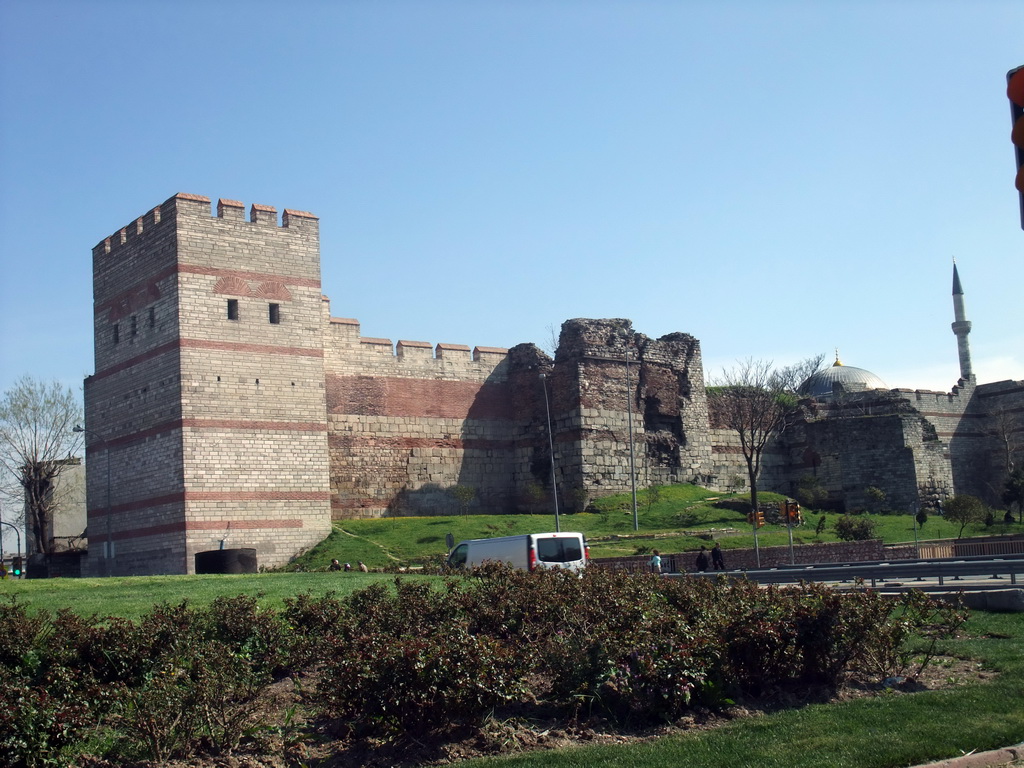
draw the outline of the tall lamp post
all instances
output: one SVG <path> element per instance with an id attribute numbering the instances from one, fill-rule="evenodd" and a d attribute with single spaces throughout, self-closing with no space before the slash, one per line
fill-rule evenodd
<path id="1" fill-rule="evenodd" d="M 111 564 L 114 554 L 111 530 L 111 460 L 109 444 L 103 437 L 94 431 L 76 424 L 71 431 L 91 435 L 102 443 L 106 456 L 106 539 L 104 554 L 105 575 L 109 576 L 111 571 Z"/>
<path id="2" fill-rule="evenodd" d="M 16 555 L 20 558 L 22 554 L 21 549 L 21 543 L 20 530 L 14 524 L 0 520 L 0 526 L 7 526 L 13 529 L 16 535 L 17 545 L 17 551 Z M 0 562 L 4 561 L 3 560 L 2 535 L 2 529 L 0 529 Z"/>
<path id="3" fill-rule="evenodd" d="M 629 375 L 629 348 L 627 343 L 625 350 L 625 376 L 626 382 L 627 416 L 628 429 L 631 484 L 632 498 L 633 526 L 635 531 L 639 531 L 637 504 L 636 483 L 635 460 L 632 415 L 632 394 Z"/>
<path id="4" fill-rule="evenodd" d="M 552 488 L 554 501 L 555 523 L 555 528 L 556 532 L 560 532 L 560 527 L 557 486 L 556 482 L 555 463 L 551 415 L 547 389 L 546 384 L 546 374 L 541 373 L 540 377 L 544 394 L 547 419 L 551 472 Z"/>

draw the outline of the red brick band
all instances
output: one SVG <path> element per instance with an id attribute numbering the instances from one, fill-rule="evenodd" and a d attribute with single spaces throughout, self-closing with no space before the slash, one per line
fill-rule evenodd
<path id="1" fill-rule="evenodd" d="M 177 533 L 186 533 L 192 531 L 206 531 L 213 530 L 222 531 L 276 529 L 303 529 L 303 521 L 298 519 L 257 521 L 249 520 L 229 520 L 213 522 L 180 521 L 162 525 L 152 526 L 114 533 L 111 538 L 116 541 L 123 541 L 155 536 Z M 100 538 L 105 539 L 105 535 Z"/>
<path id="2" fill-rule="evenodd" d="M 97 372 L 90 378 L 100 380 L 171 352 L 185 348 L 208 349 L 249 354 L 262 354 L 324 358 L 323 348 L 295 347 L 212 341 L 195 339 L 181 339 L 157 346 L 147 351 Z"/>
<path id="3" fill-rule="evenodd" d="M 181 492 L 140 499 L 114 505 L 111 509 L 111 517 L 121 513 L 152 509 L 164 506 L 180 506 L 190 501 L 250 501 L 254 500 L 273 501 L 329 501 L 332 495 L 326 491 L 291 491 L 269 490 L 267 491 L 217 491 L 201 492 L 197 491 Z M 105 505 L 88 509 L 89 517 L 105 518 L 108 512 Z M 266 527 L 270 527 L 269 521 Z"/>

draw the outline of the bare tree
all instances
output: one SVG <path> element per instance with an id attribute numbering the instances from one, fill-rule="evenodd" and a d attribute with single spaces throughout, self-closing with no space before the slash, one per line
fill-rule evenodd
<path id="1" fill-rule="evenodd" d="M 61 511 L 61 497 L 55 491 L 60 473 L 71 464 L 67 461 L 81 448 L 81 435 L 72 432 L 72 428 L 82 420 L 81 406 L 72 391 L 56 382 L 44 383 L 26 376 L 18 380 L 0 399 L 0 467 L 3 473 L 0 488 L 13 509 L 23 510 L 19 522 L 24 522 L 28 539 L 34 541 L 38 550 L 49 555 L 53 548 L 51 532 L 53 516 Z"/>
<path id="2" fill-rule="evenodd" d="M 990 428 L 985 431 L 998 446 L 999 455 L 1007 477 L 1013 473 L 1016 463 L 1024 449 L 1021 440 L 1017 436 L 1020 432 L 1017 421 L 1012 413 L 1001 406 L 996 408 L 989 418 Z"/>
<path id="3" fill-rule="evenodd" d="M 748 358 L 731 369 L 724 369 L 720 378 L 713 379 L 707 392 L 712 425 L 733 430 L 739 437 L 742 452 L 746 462 L 752 508 L 757 509 L 757 484 L 763 452 L 770 439 L 784 430 L 796 407 L 795 391 L 806 378 L 821 368 L 824 355 L 817 355 L 789 367 L 775 368 L 773 362 Z"/>

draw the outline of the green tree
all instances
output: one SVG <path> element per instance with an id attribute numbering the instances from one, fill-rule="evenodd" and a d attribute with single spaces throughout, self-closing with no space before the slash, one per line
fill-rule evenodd
<path id="1" fill-rule="evenodd" d="M 448 492 L 458 503 L 461 515 L 466 515 L 469 507 L 476 495 L 476 490 L 470 486 L 459 484 L 449 488 Z"/>
<path id="2" fill-rule="evenodd" d="M 1012 510 L 1013 504 L 1016 504 L 1018 509 L 1019 521 L 1024 523 L 1024 467 L 1018 467 L 1011 472 L 1006 482 L 1003 493 L 1002 498 L 1003 503 L 1007 505 L 1008 511 Z"/>
<path id="3" fill-rule="evenodd" d="M 802 507 L 817 509 L 822 501 L 828 498 L 828 492 L 822 485 L 820 479 L 811 475 L 806 475 L 801 477 L 794 495 L 796 499 Z"/>
<path id="4" fill-rule="evenodd" d="M 58 476 L 70 465 L 67 460 L 81 448 L 81 434 L 71 431 L 82 419 L 81 406 L 72 391 L 57 382 L 45 383 L 26 376 L 18 380 L 0 399 L 0 467 L 4 476 L 0 479 L 0 489 L 12 509 L 22 510 L 27 536 L 37 551 L 47 554 L 53 552 L 52 523 L 55 515 L 60 514 L 64 500 L 56 492 Z"/>
<path id="5" fill-rule="evenodd" d="M 947 520 L 960 525 L 957 538 L 961 537 L 967 525 L 981 523 L 985 520 L 988 510 L 985 504 L 979 499 L 971 495 L 961 494 L 947 499 L 943 506 L 943 514 Z"/>
<path id="6" fill-rule="evenodd" d="M 865 491 L 868 502 L 868 508 L 870 512 L 877 513 L 881 511 L 886 499 L 886 495 L 885 491 L 875 486 L 868 486 Z"/>

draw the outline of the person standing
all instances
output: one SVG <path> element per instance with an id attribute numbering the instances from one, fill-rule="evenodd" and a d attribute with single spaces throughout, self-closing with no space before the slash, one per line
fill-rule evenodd
<path id="1" fill-rule="evenodd" d="M 716 541 L 711 551 L 711 557 L 714 571 L 724 571 L 725 567 L 724 556 L 719 543 Z"/>
<path id="2" fill-rule="evenodd" d="M 649 566 L 652 572 L 657 574 L 661 574 L 662 563 L 659 551 L 655 549 L 649 562 Z"/>
<path id="3" fill-rule="evenodd" d="M 708 570 L 709 564 L 709 559 L 706 546 L 702 545 L 696 559 L 696 569 L 700 572 L 704 572 Z"/>

